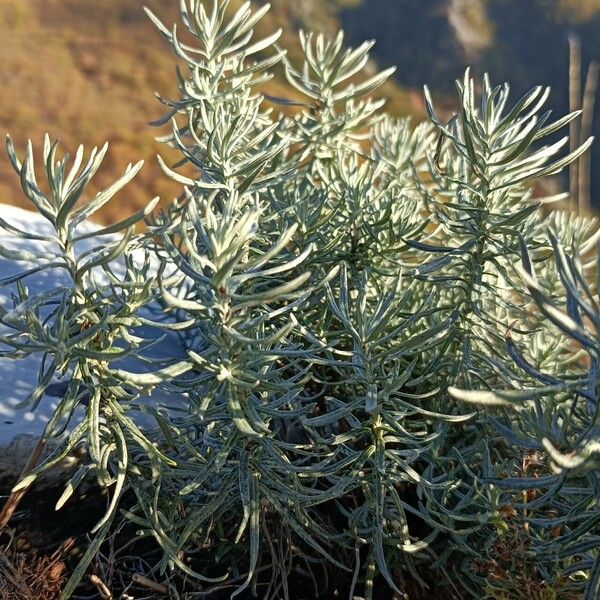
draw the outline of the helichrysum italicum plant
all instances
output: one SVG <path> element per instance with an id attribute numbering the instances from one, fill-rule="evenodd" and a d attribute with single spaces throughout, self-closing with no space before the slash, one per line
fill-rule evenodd
<path id="1" fill-rule="evenodd" d="M 30 148 L 22 164 L 9 143 L 9 156 L 22 181 L 25 194 L 56 230 L 43 257 L 0 249 L 2 256 L 32 263 L 32 269 L 1 283 L 15 288 L 12 310 L 3 310 L 5 357 L 43 354 L 39 384 L 29 401 L 37 403 L 56 375 L 68 380 L 64 397 L 44 436 L 57 439 L 68 426 L 72 433 L 22 482 L 24 486 L 83 441 L 89 455 L 67 488 L 63 502 L 90 471 L 114 498 L 86 558 L 63 593 L 68 597 L 107 532 L 124 488 L 134 491 L 136 502 L 124 515 L 163 549 L 162 570 L 178 570 L 208 586 L 236 581 L 234 595 L 253 593 L 265 598 L 292 597 L 287 580 L 295 565 L 323 564 L 347 571 L 349 596 L 374 598 L 379 585 L 405 591 L 409 581 L 428 587 L 427 569 L 437 569 L 447 595 L 515 599 L 525 589 L 536 598 L 600 595 L 598 364 L 597 226 L 594 220 L 539 209 L 556 198 L 533 198 L 535 180 L 557 173 L 589 148 L 591 140 L 569 155 L 560 154 L 565 141 L 544 143 L 578 114 L 552 121 L 542 109 L 550 91 L 539 87 L 511 105 L 508 86 L 493 87 L 486 76 L 479 90 L 468 72 L 458 86 L 459 111 L 445 123 L 425 93 L 430 122 L 416 127 L 381 113 L 383 102 L 372 96 L 392 71 L 362 77 L 371 43 L 346 51 L 342 33 L 332 40 L 301 32 L 305 63 L 293 66 L 277 44 L 279 33 L 257 40 L 252 31 L 269 6 L 253 11 L 248 2 L 233 12 L 227 1 L 185 0 L 180 4 L 185 36 L 148 13 L 183 64 L 178 72 L 179 98 L 165 101 L 170 132 L 164 138 L 194 170 L 184 174 L 160 161 L 164 173 L 183 185 L 180 199 L 151 219 L 149 208 L 95 235 L 110 235 L 110 243 L 77 255 L 78 227 L 134 175 L 138 167 L 85 204 L 78 201 L 104 153 L 95 153 L 79 175 L 81 151 L 69 173 L 48 141 L 43 156 L 51 195 L 44 195 L 36 182 Z M 149 323 L 144 307 L 159 306 L 172 318 L 155 326 L 180 332 L 188 355 L 133 374 L 113 362 L 127 355 L 148 362 L 135 328 Z M 299 97 L 285 102 L 298 108 L 284 116 L 259 93 L 279 62 Z M 46 294 L 29 294 L 26 278 L 42 269 L 65 269 L 68 283 Z M 180 410 L 170 414 L 137 400 L 160 385 L 180 393 Z M 140 431 L 133 416 L 139 411 L 154 415 L 161 433 Z M 5 231 L 26 239 L 41 239 L 1 221 Z M 209 547 L 215 560 L 198 560 L 198 549 Z M 148 233 L 136 233 L 132 226 L 145 219 Z"/>

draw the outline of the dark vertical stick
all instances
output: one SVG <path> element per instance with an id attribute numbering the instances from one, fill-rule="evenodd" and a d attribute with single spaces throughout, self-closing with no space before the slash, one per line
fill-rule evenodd
<path id="1" fill-rule="evenodd" d="M 600 64 L 594 60 L 590 66 L 587 73 L 583 97 L 580 138 L 580 143 L 586 141 L 592 134 L 595 100 L 598 84 L 598 77 L 600 68 Z M 590 184 L 591 162 L 591 152 L 589 151 L 579 158 L 579 181 L 578 198 L 580 211 L 587 212 L 590 210 Z"/>
<path id="2" fill-rule="evenodd" d="M 569 109 L 571 113 L 580 109 L 581 79 L 581 53 L 580 42 L 577 36 L 569 35 Z M 574 161 L 570 166 L 570 194 L 572 206 L 579 208 L 578 190 L 579 192 L 579 161 Z M 570 151 L 573 152 L 579 146 L 579 124 L 578 120 L 572 120 L 570 126 Z"/>

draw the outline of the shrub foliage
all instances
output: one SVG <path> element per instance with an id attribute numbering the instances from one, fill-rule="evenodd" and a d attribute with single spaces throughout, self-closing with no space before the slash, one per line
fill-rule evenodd
<path id="1" fill-rule="evenodd" d="M 239 595 L 249 588 L 263 597 L 289 597 L 287 576 L 295 564 L 347 570 L 351 596 L 373 598 L 379 584 L 400 591 L 411 581 L 431 586 L 424 573 L 438 572 L 450 596 L 514 598 L 524 590 L 545 598 L 582 594 L 588 600 L 600 595 L 598 332 L 600 323 L 596 221 L 543 208 L 556 198 L 534 197 L 535 181 L 557 173 L 589 148 L 591 140 L 569 155 L 553 134 L 579 115 L 575 113 L 554 121 L 542 110 L 550 90 L 540 87 L 512 103 L 507 85 L 476 84 L 468 72 L 457 86 L 459 111 L 446 122 L 425 93 L 430 123 L 416 125 L 384 115 L 374 93 L 393 71 L 364 75 L 372 43 L 346 50 L 342 32 L 334 40 L 301 31 L 304 64 L 291 64 L 277 44 L 279 33 L 256 40 L 252 30 L 269 6 L 253 11 L 248 2 L 233 14 L 225 0 L 181 2 L 182 34 L 148 13 L 181 62 L 178 98 L 162 100 L 168 113 L 156 124 L 170 128 L 161 140 L 180 151 L 179 165 L 159 164 L 166 175 L 181 185 L 181 194 L 169 208 L 151 216 L 156 204 L 93 234 L 98 243 L 82 253 L 77 245 L 92 235 L 80 226 L 134 177 L 141 165 L 129 166 L 122 178 L 90 199 L 81 200 L 107 149 L 56 160 L 57 144 L 45 139 L 43 150 L 44 185 L 37 184 L 31 143 L 21 159 L 8 139 L 8 155 L 27 197 L 52 226 L 52 236 L 21 230 L 1 219 L 5 232 L 33 243 L 39 251 L 0 249 L 2 257 L 23 262 L 25 270 L 0 282 L 12 289 L 12 306 L 1 310 L 3 358 L 18 359 L 36 353 L 42 357 L 38 384 L 27 401 L 34 408 L 57 378 L 65 380 L 63 396 L 43 435 L 54 449 L 17 487 L 26 489 L 38 475 L 83 444 L 87 452 L 58 505 L 65 503 L 85 477 L 94 476 L 113 498 L 87 552 L 63 593 L 68 598 L 107 534 L 126 489 L 136 497 L 124 516 L 162 547 L 162 571 L 178 570 L 208 586 L 233 579 Z M 186 358 L 160 361 L 146 352 L 163 338 L 142 338 L 142 326 L 180 336 Z M 298 95 L 295 99 L 264 98 L 259 89 L 281 65 Z M 27 289 L 27 278 L 42 271 L 63 271 L 66 283 L 42 294 Z M 170 410 L 143 399 L 161 387 L 177 395 L 180 405 Z M 144 365 L 142 372 L 122 367 L 126 356 Z M 153 418 L 157 429 L 139 426 L 142 414 Z M 177 168 L 189 162 L 196 175 L 182 175 Z M 283 115 L 272 103 L 295 106 Z M 211 560 L 197 558 L 208 549 Z"/>

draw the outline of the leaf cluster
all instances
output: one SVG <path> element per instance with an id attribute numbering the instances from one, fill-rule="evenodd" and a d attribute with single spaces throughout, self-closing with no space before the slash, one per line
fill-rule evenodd
<path id="1" fill-rule="evenodd" d="M 137 501 L 124 515 L 162 548 L 161 570 L 177 569 L 211 587 L 231 578 L 242 582 L 233 595 L 250 590 L 264 597 L 291 597 L 286 580 L 294 564 L 325 564 L 348 573 L 350 597 L 374 598 L 381 583 L 399 592 L 411 581 L 430 588 L 422 568 L 438 569 L 448 592 L 459 597 L 511 597 L 518 574 L 506 570 L 505 548 L 521 548 L 513 568 L 529 567 L 532 585 L 552 585 L 592 600 L 600 592 L 600 555 L 597 496 L 599 323 L 597 228 L 595 221 L 540 209 L 557 198 L 533 198 L 535 181 L 559 172 L 589 148 L 591 140 L 570 154 L 560 154 L 567 141 L 545 142 L 579 114 L 553 120 L 543 109 L 550 90 L 538 87 L 511 105 L 508 85 L 493 87 L 486 75 L 479 90 L 468 72 L 457 85 L 460 110 L 445 123 L 425 92 L 430 123 L 413 126 L 385 115 L 373 95 L 393 70 L 363 76 L 372 43 L 345 51 L 343 38 L 301 33 L 304 64 L 293 65 L 277 45 L 278 33 L 256 41 L 253 30 L 269 6 L 253 12 L 248 2 L 232 13 L 226 0 L 181 0 L 184 36 L 148 13 L 180 61 L 178 99 L 162 99 L 168 113 L 156 125 L 171 125 L 162 140 L 180 152 L 181 161 L 172 167 L 159 160 L 163 172 L 182 186 L 181 196 L 166 210 L 150 217 L 154 205 L 102 230 L 81 232 L 79 227 L 136 174 L 139 164 L 103 192 L 82 203 L 80 197 L 106 151 L 94 151 L 84 168 L 81 149 L 70 171 L 47 140 L 43 155 L 49 194 L 37 184 L 30 146 L 22 163 L 9 142 L 9 155 L 27 197 L 54 228 L 51 237 L 20 230 L 2 220 L 0 226 L 20 239 L 48 244 L 43 254 L 1 247 L 1 256 L 33 265 L 0 284 L 14 287 L 12 307 L 1 312 L 3 356 L 15 359 L 38 352 L 42 358 L 38 385 L 29 400 L 35 406 L 58 378 L 65 382 L 62 399 L 43 436 L 59 441 L 56 451 L 18 485 L 26 488 L 37 474 L 83 443 L 89 456 L 68 486 L 61 504 L 90 472 L 112 492 L 112 501 L 92 546 L 63 594 L 68 597 L 105 536 L 126 488 Z M 263 97 L 259 91 L 279 62 L 301 101 Z M 185 350 L 182 357 L 156 361 L 145 352 L 160 341 L 157 329 L 179 336 Z M 66 285 L 38 294 L 26 290 L 27 277 L 46 269 L 65 271 Z M 145 400 L 148 392 L 174 392 L 181 402 L 175 411 Z M 293 114 L 279 114 L 269 102 L 294 104 Z M 141 429 L 138 417 L 151 415 L 157 429 Z M 197 558 L 199 549 L 209 547 L 215 564 Z M 142 325 L 155 332 L 149 341 L 139 336 Z M 77 245 L 95 236 L 91 248 L 80 252 Z M 491 580 L 481 572 L 501 563 Z M 240 544 L 246 544 L 243 568 L 238 563 Z M 136 234 L 134 225 L 143 220 L 148 230 Z M 189 162 L 195 175 L 177 171 Z M 143 370 L 122 364 L 132 358 Z"/>

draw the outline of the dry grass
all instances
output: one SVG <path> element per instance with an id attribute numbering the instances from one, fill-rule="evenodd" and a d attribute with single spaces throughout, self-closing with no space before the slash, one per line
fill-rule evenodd
<path id="1" fill-rule="evenodd" d="M 39 151 L 45 131 L 62 140 L 62 148 L 72 153 L 80 143 L 90 148 L 110 140 L 111 146 L 105 164 L 89 192 L 94 192 L 121 174 L 128 163 L 144 159 L 146 164 L 138 176 L 100 216 L 101 220 L 107 221 L 134 211 L 156 195 L 169 202 L 180 192 L 179 187 L 161 175 L 154 157 L 158 152 L 175 162 L 175 158 L 165 146 L 156 142 L 153 137 L 165 132 L 150 127 L 146 124 L 164 113 L 154 94 L 172 97 L 176 94 L 174 69 L 175 57 L 143 13 L 142 6 L 148 5 L 167 22 L 176 22 L 178 3 L 159 0 L 29 0 L 1 0 L 0 5 L 0 85 L 2 92 L 0 103 L 0 135 L 9 131 L 20 148 L 30 138 Z M 330 3 L 319 0 L 278 0 L 258 29 L 258 33 L 269 33 L 281 26 L 284 30 L 283 46 L 289 48 L 292 59 L 300 59 L 296 31 L 300 26 L 313 27 L 330 33 L 339 27 Z M 0 201 L 29 207 L 18 186 L 18 180 L 3 152 L 0 156 Z M 381 93 L 391 98 L 388 109 L 396 113 L 411 112 L 420 100 L 389 83 Z M 279 78 L 269 85 L 268 93 L 281 96 L 293 96 L 291 89 Z M 233 10 L 241 0 L 233 0 Z"/>
<path id="2" fill-rule="evenodd" d="M 0 106 L 0 132 L 9 131 L 20 146 L 30 137 L 39 148 L 45 131 L 61 139 L 63 147 L 72 152 L 80 142 L 91 148 L 109 139 L 112 145 L 104 167 L 95 182 L 98 187 L 108 184 L 128 163 L 144 158 L 148 163 L 136 181 L 123 193 L 118 212 L 130 212 L 157 194 L 168 198 L 176 194 L 176 188 L 157 176 L 154 158 L 156 153 L 165 151 L 152 139 L 156 133 L 146 123 L 161 114 L 161 108 L 152 94 L 154 90 L 166 95 L 172 95 L 173 60 L 151 27 L 142 19 L 141 0 L 129 1 L 129 10 L 118 9 L 122 2 L 111 0 L 102 3 L 86 0 L 5 0 L 0 7 L 0 34 L 2 38 L 2 59 L 0 63 L 0 85 L 3 91 Z M 4 158 L 0 163 L 0 197 L 2 201 L 26 206 L 18 187 L 17 178 Z M 139 21 L 131 18 L 133 6 L 141 15 Z M 116 216 L 107 212 L 102 215 L 105 220 Z"/>
<path id="3" fill-rule="evenodd" d="M 74 543 L 74 539 L 68 539 L 55 552 L 47 556 L 25 551 L 19 551 L 15 539 L 0 549 L 0 600 L 56 600 L 59 596 L 67 577 L 67 568 L 65 560 Z"/>

